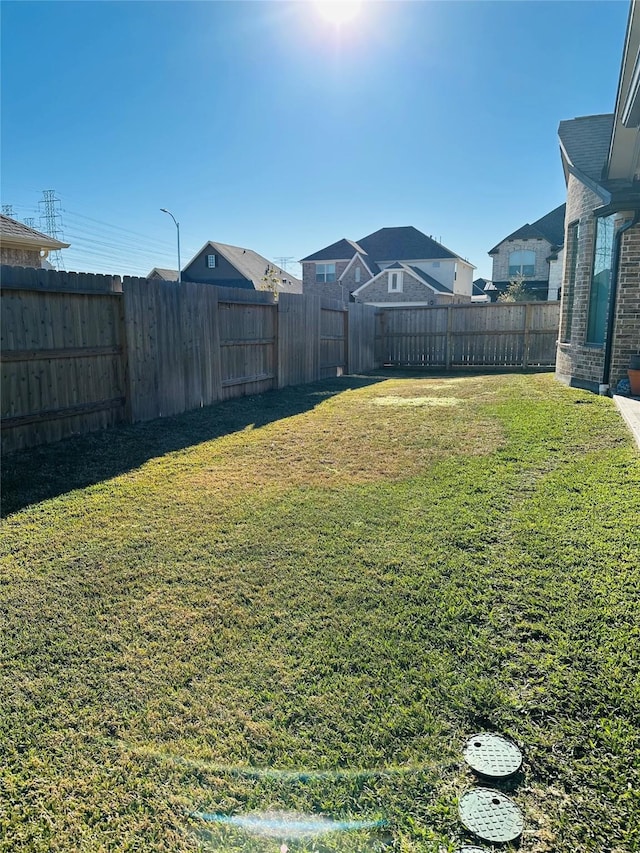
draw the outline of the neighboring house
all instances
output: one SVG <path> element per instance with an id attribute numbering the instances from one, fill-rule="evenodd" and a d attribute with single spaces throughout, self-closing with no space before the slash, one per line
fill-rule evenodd
<path id="1" fill-rule="evenodd" d="M 563 256 L 565 211 L 567 205 L 563 204 L 533 223 L 527 223 L 506 237 L 488 252 L 493 259 L 493 273 L 492 280 L 495 289 L 491 292 L 491 301 L 496 301 L 514 279 L 522 275 L 525 288 L 533 300 L 557 300 L 562 273 Z"/>
<path id="2" fill-rule="evenodd" d="M 233 287 L 258 290 L 270 290 L 274 288 L 277 292 L 302 293 L 302 282 L 298 279 L 250 249 L 209 241 L 202 248 L 182 270 L 182 282 L 205 283 L 225 287 Z"/>
<path id="3" fill-rule="evenodd" d="M 50 251 L 68 248 L 70 244 L 62 242 L 25 225 L 10 217 L 0 214 L 0 263 L 12 266 L 32 267 L 41 268 Z"/>
<path id="4" fill-rule="evenodd" d="M 178 282 L 178 271 L 176 270 L 160 268 L 155 267 L 147 274 L 146 278 L 150 280 L 157 280 L 174 282 Z"/>
<path id="5" fill-rule="evenodd" d="M 473 265 L 412 226 L 383 228 L 357 241 L 342 239 L 302 259 L 304 292 L 320 292 L 349 301 L 388 306 L 437 305 L 471 301 Z"/>
<path id="6" fill-rule="evenodd" d="M 490 292 L 494 289 L 492 281 L 483 278 L 479 278 L 473 281 L 472 296 L 471 302 L 478 303 L 489 302 L 491 301 Z"/>
<path id="7" fill-rule="evenodd" d="M 559 127 L 560 149 L 567 188 L 566 255 L 562 290 L 561 321 L 556 369 L 556 377 L 572 385 L 603 393 L 614 389 L 619 381 L 625 378 L 630 355 L 640 353 L 640 9 L 634 0 L 631 5 L 614 114 L 581 117 L 561 122 Z"/>

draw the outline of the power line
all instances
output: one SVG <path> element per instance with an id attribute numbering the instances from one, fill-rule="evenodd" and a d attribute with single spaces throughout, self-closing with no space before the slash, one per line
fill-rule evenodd
<path id="1" fill-rule="evenodd" d="M 14 216 L 13 205 L 11 204 L 2 204 L 1 206 L 2 214 L 9 217 L 13 217 Z"/>
<path id="2" fill-rule="evenodd" d="M 274 259 L 279 262 L 280 267 L 285 271 L 287 271 L 287 264 L 292 261 L 296 259 L 292 256 L 281 256 Z"/>
<path id="3" fill-rule="evenodd" d="M 63 235 L 62 226 L 62 219 L 59 206 L 61 201 L 56 198 L 54 190 L 43 190 L 43 199 L 39 202 L 39 206 L 42 206 L 43 212 L 40 217 L 41 226 L 46 234 L 56 240 L 60 240 Z M 53 261 L 53 264 L 56 269 L 64 269 L 64 264 L 60 250 L 56 249 L 50 255 Z"/>

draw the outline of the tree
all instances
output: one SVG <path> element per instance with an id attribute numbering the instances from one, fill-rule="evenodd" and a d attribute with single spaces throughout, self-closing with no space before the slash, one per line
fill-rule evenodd
<path id="1" fill-rule="evenodd" d="M 510 282 L 507 288 L 498 298 L 498 302 L 519 302 L 528 301 L 531 299 L 531 295 L 527 292 L 523 275 L 519 272 Z"/>
<path id="2" fill-rule="evenodd" d="M 261 280 L 265 286 L 264 289 L 273 293 L 276 300 L 278 296 L 279 291 L 278 289 L 281 284 L 281 281 L 275 268 L 270 265 L 266 269 L 264 274 Z"/>

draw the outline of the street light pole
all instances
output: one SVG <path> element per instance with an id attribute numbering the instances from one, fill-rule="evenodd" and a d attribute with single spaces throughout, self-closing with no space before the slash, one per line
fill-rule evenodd
<path id="1" fill-rule="evenodd" d="M 177 232 L 177 243 L 178 265 L 178 283 L 181 284 L 181 271 L 180 248 L 180 231 L 179 224 L 173 215 L 168 209 L 162 208 L 161 211 L 171 216 L 176 226 Z"/>

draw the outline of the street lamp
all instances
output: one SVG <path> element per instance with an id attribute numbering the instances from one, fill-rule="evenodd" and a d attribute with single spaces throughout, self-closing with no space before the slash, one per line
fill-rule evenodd
<path id="1" fill-rule="evenodd" d="M 173 220 L 176 226 L 177 232 L 177 243 L 178 265 L 178 283 L 181 283 L 181 272 L 180 249 L 180 231 L 179 224 L 173 215 L 168 209 L 162 208 L 161 211 L 169 215 Z"/>

